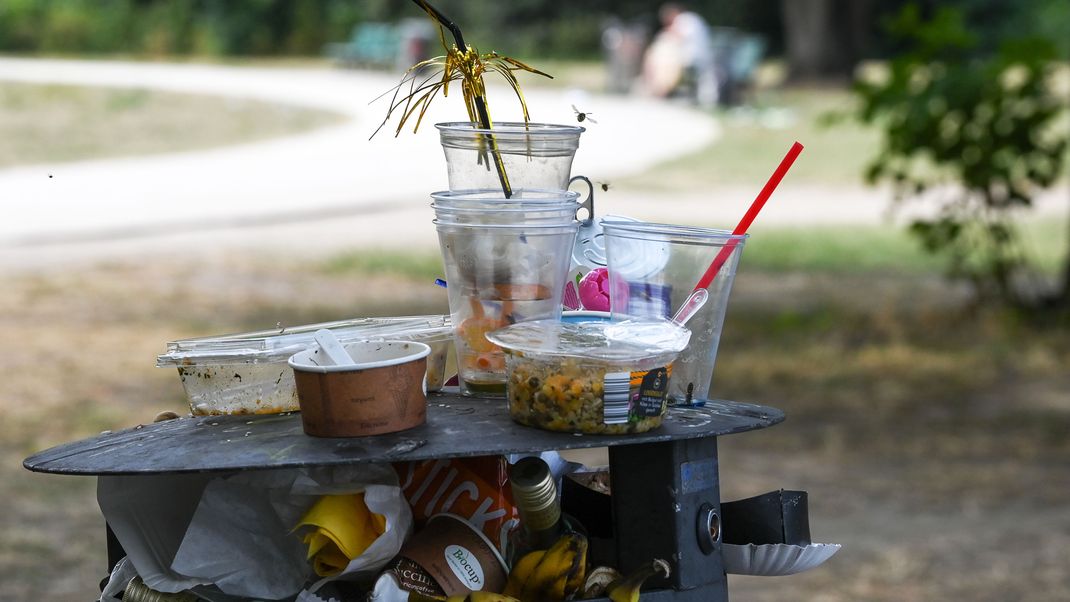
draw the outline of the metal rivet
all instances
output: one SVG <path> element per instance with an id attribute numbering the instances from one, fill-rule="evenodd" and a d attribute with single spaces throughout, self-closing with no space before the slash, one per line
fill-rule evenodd
<path id="1" fill-rule="evenodd" d="M 707 555 L 711 554 L 714 550 L 716 542 L 719 540 L 720 532 L 719 518 L 713 506 L 708 503 L 704 503 L 699 510 L 697 519 L 697 534 L 699 546 L 702 552 Z"/>

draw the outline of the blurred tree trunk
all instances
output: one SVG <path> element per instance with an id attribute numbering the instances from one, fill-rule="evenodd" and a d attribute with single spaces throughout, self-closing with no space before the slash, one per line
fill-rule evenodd
<path id="1" fill-rule="evenodd" d="M 1056 302 L 1057 306 L 1070 311 L 1070 249 L 1068 249 L 1066 257 L 1064 261 L 1062 285 L 1056 296 Z M 1070 226 L 1070 221 L 1067 225 Z"/>
<path id="2" fill-rule="evenodd" d="M 865 46 L 870 28 L 871 0 L 781 0 L 786 52 L 790 77 L 795 80 L 839 78 L 849 77 Z"/>

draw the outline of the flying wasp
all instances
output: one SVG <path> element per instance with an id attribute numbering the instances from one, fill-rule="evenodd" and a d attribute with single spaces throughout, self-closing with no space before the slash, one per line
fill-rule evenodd
<path id="1" fill-rule="evenodd" d="M 586 120 L 592 123 L 599 123 L 593 118 L 589 116 L 593 114 L 592 112 L 580 112 L 574 104 L 572 106 L 573 111 L 576 113 L 576 117 L 578 122 L 582 122 Z"/>
<path id="2" fill-rule="evenodd" d="M 598 182 L 598 183 L 603 191 L 606 192 L 610 189 L 611 185 L 609 182 Z"/>

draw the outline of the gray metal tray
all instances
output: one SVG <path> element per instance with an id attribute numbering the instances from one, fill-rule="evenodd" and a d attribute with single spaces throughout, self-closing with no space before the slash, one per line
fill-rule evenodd
<path id="1" fill-rule="evenodd" d="M 429 395 L 426 424 L 394 434 L 349 438 L 317 438 L 303 434 L 300 415 L 189 417 L 135 427 L 53 447 L 25 459 L 24 466 L 31 471 L 79 475 L 122 475 L 228 471 L 360 463 L 372 463 L 532 452 L 651 443 L 720 436 L 768 427 L 784 420 L 784 412 L 770 407 L 726 401 L 710 401 L 700 408 L 670 408 L 663 426 L 648 433 L 625 435 L 578 435 L 550 432 L 519 425 L 509 418 L 505 400 L 466 399 L 453 392 Z"/>

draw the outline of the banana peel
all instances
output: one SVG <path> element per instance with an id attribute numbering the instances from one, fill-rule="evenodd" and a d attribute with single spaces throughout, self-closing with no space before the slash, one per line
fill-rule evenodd
<path id="1" fill-rule="evenodd" d="M 526 581 L 536 567 L 543 559 L 547 550 L 536 550 L 526 554 L 517 561 L 510 572 L 508 577 L 506 586 L 503 593 L 510 596 L 519 596 Z"/>
<path id="2" fill-rule="evenodd" d="M 640 590 L 644 582 L 651 577 L 659 574 L 666 579 L 671 573 L 670 565 L 665 560 L 655 559 L 651 563 L 640 568 L 631 574 L 617 579 L 607 586 L 604 593 L 613 602 L 638 602 L 640 597 Z"/>
<path id="3" fill-rule="evenodd" d="M 622 578 L 622 574 L 614 568 L 605 566 L 599 566 L 590 571 L 584 583 L 581 599 L 591 599 L 600 597 L 604 594 L 608 585 Z"/>
<path id="4" fill-rule="evenodd" d="M 510 574 L 503 594 L 527 602 L 559 602 L 570 598 L 581 591 L 586 577 L 587 538 L 581 534 L 569 533 L 558 539 L 549 549 L 530 552 L 517 561 Z"/>

